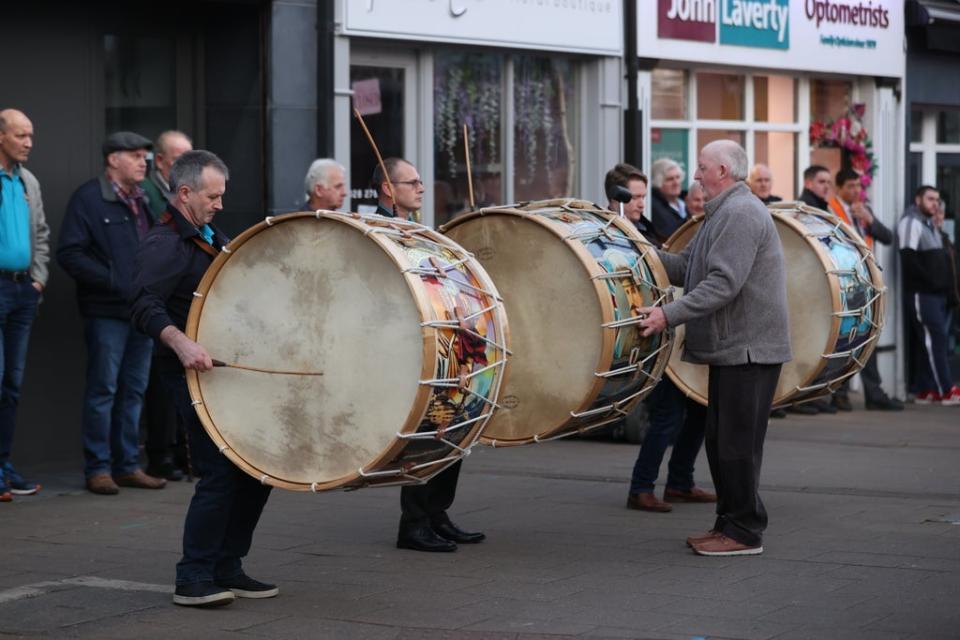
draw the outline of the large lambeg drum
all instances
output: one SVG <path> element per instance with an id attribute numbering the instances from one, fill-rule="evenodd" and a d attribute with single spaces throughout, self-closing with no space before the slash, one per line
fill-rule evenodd
<path id="1" fill-rule="evenodd" d="M 783 366 L 772 406 L 778 407 L 814 399 L 830 393 L 861 369 L 875 349 L 883 323 L 884 284 L 873 255 L 856 231 L 831 214 L 798 202 L 776 203 L 769 207 L 782 243 L 787 276 L 787 292 L 791 342 L 794 359 Z M 707 367 L 682 361 L 684 328 L 677 328 L 674 351 L 667 369 L 668 375 L 686 394 L 702 404 L 707 404 Z M 677 253 L 688 245 L 702 224 L 702 217 L 687 222 L 668 239 L 664 249 Z"/>
<path id="2" fill-rule="evenodd" d="M 200 284 L 188 320 L 187 335 L 205 347 L 214 358 L 249 369 L 221 367 L 205 373 L 188 372 L 188 386 L 200 418 L 210 437 L 236 465 L 268 484 L 297 491 L 422 482 L 469 452 L 494 408 L 505 373 L 507 338 L 506 316 L 496 288 L 479 264 L 449 239 L 421 225 L 375 216 L 347 215 L 320 211 L 272 217 L 242 233 L 215 259 Z"/>
<path id="3" fill-rule="evenodd" d="M 662 304 L 670 299 L 668 279 L 654 249 L 626 220 L 583 200 L 559 199 L 483 209 L 460 216 L 443 227 L 442 231 L 477 257 L 498 286 L 511 321 L 511 372 L 498 409 L 481 436 L 482 442 L 496 446 L 525 444 L 577 433 L 619 420 L 659 381 L 669 353 L 669 334 L 645 338 L 640 335 L 638 308 Z"/>

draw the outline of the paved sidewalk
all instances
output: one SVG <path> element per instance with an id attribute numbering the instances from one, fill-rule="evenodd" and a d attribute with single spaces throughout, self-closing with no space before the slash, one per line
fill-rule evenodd
<path id="1" fill-rule="evenodd" d="M 177 482 L 158 492 L 126 490 L 114 498 L 83 492 L 78 470 L 30 470 L 47 485 L 40 495 L 0 505 L 0 536 L 5 554 L 0 569 L 0 638 L 45 636 L 55 638 L 222 638 L 252 640 L 259 638 L 482 639 L 585 638 L 898 639 L 957 639 L 960 629 L 960 409 L 910 406 L 903 413 L 857 412 L 832 416 L 796 416 L 770 422 L 761 488 L 771 518 L 762 557 L 701 559 L 685 548 L 683 537 L 712 525 L 711 505 L 679 505 L 668 515 L 625 510 L 627 482 L 638 447 L 598 441 L 566 441 L 514 449 L 479 449 L 467 460 L 452 516 L 466 528 L 483 528 L 489 540 L 448 555 L 395 550 L 399 490 L 385 489 L 314 495 L 275 491 L 266 509 L 246 567 L 252 576 L 281 584 L 280 598 L 238 602 L 224 609 L 203 611 L 175 607 L 169 602 L 183 516 L 192 488 Z M 701 454 L 697 483 L 710 487 L 708 470 Z"/>

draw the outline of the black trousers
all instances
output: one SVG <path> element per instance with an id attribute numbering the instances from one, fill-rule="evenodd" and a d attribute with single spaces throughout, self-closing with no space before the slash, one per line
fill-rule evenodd
<path id="1" fill-rule="evenodd" d="M 406 528 L 443 521 L 447 518 L 446 513 L 454 501 L 462 461 L 458 461 L 435 476 L 425 484 L 401 487 L 401 528 Z"/>
<path id="2" fill-rule="evenodd" d="M 145 420 L 146 432 L 145 449 L 149 466 L 160 465 L 166 462 L 172 462 L 178 445 L 183 443 L 183 428 L 177 409 L 161 379 L 161 365 L 155 355 L 151 362 L 149 381 L 145 394 L 143 411 Z"/>
<path id="3" fill-rule="evenodd" d="M 877 363 L 877 354 L 876 349 L 864 365 L 860 372 L 861 379 L 864 389 L 864 398 L 867 403 L 882 402 L 888 399 L 888 397 L 882 388 L 882 383 Z M 850 379 L 849 377 L 840 387 L 838 390 L 844 394 L 848 392 Z"/>
<path id="4" fill-rule="evenodd" d="M 767 514 L 758 492 L 764 442 L 770 410 L 781 370 L 781 364 L 746 364 L 730 366 L 710 366 L 705 441 L 705 447 L 712 477 L 718 497 L 714 529 L 741 543 L 753 546 L 762 544 L 762 534 L 767 525 Z"/>

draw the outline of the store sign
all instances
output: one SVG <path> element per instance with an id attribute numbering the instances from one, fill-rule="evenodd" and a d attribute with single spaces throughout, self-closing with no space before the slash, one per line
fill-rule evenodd
<path id="1" fill-rule="evenodd" d="M 720 44 L 780 49 L 789 49 L 789 0 L 721 0 L 720 27 Z"/>
<path id="2" fill-rule="evenodd" d="M 658 37 L 707 42 L 714 42 L 716 38 L 716 0 L 658 0 Z"/>
<path id="3" fill-rule="evenodd" d="M 894 77 L 902 77 L 905 71 L 904 28 L 904 3 L 900 0 L 657 0 L 657 2 L 638 2 L 637 35 L 639 56 L 645 58 L 766 68 Z M 762 58 L 758 58 L 756 48 L 769 50 Z"/>
<path id="4" fill-rule="evenodd" d="M 618 56 L 622 56 L 622 0 L 340 0 L 338 22 L 343 35 L 422 41 L 445 42 L 462 45 L 480 45 Z"/>

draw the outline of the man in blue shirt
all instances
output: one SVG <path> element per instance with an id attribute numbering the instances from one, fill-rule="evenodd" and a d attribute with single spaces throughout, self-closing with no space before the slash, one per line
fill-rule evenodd
<path id="1" fill-rule="evenodd" d="M 0 342 L 0 400 L 0 502 L 9 502 L 13 495 L 32 495 L 40 489 L 40 485 L 24 479 L 13 467 L 10 460 L 16 413 L 26 358 L 29 335 L 42 291 L 48 278 L 49 244 L 49 229 L 46 222 L 38 180 L 21 164 L 27 161 L 32 145 L 33 127 L 26 115 L 15 109 L 0 110 L 0 334 L 3 338 Z"/>

